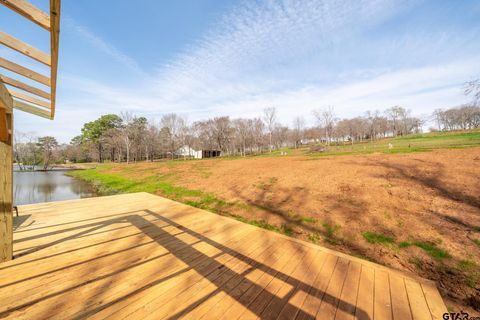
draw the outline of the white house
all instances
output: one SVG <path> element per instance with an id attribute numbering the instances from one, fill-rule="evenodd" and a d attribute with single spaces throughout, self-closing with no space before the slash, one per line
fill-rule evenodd
<path id="1" fill-rule="evenodd" d="M 202 159 L 202 150 L 194 150 L 194 149 L 190 147 L 185 145 L 178 149 L 176 153 L 179 156 L 188 157 L 196 159 Z"/>
<path id="2" fill-rule="evenodd" d="M 176 155 L 180 157 L 187 157 L 197 159 L 207 158 L 218 157 L 221 155 L 221 151 L 217 150 L 194 150 L 194 149 L 190 147 L 185 145 L 177 150 Z"/>

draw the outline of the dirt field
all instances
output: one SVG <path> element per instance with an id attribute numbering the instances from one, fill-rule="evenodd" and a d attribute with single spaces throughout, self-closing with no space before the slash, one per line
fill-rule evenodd
<path id="1" fill-rule="evenodd" d="M 267 225 L 277 226 L 281 232 L 389 266 L 408 271 L 436 281 L 444 296 L 450 298 L 454 306 L 474 306 L 478 311 L 480 296 L 480 148 L 468 148 L 404 154 L 380 154 L 312 157 L 306 156 L 263 157 L 234 160 L 223 159 L 194 161 L 183 161 L 121 165 L 105 168 L 104 173 L 115 173 L 138 180 L 153 176 L 164 177 L 174 177 L 175 185 L 204 192 L 234 204 L 224 207 L 221 211 Z"/>

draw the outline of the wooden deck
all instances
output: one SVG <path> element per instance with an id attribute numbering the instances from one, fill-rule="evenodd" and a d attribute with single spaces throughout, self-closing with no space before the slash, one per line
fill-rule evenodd
<path id="1" fill-rule="evenodd" d="M 260 318 L 303 319 L 316 317 L 320 319 L 442 319 L 442 314 L 447 311 L 434 283 L 311 244 L 303 242 L 146 193 L 132 194 L 23 206 L 19 208 L 21 216 L 14 234 L 14 253 L 17 259 L 0 265 L 0 317 L 19 319 L 111 318 L 150 319 L 176 318 L 205 319 L 240 319 Z"/>

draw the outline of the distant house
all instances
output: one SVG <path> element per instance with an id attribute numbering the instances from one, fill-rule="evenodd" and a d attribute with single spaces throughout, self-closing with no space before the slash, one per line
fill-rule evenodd
<path id="1" fill-rule="evenodd" d="M 177 150 L 176 155 L 180 157 L 185 157 L 197 159 L 210 158 L 214 157 L 218 157 L 222 154 L 220 150 L 196 150 L 188 146 L 183 146 Z"/>

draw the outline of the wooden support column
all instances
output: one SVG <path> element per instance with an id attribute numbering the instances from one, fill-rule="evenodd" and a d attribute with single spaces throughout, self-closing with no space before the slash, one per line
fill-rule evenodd
<path id="1" fill-rule="evenodd" d="M 0 262 L 11 260 L 13 255 L 13 214 L 12 210 L 13 204 L 13 108 L 13 102 L 12 98 L 0 80 Z"/>

